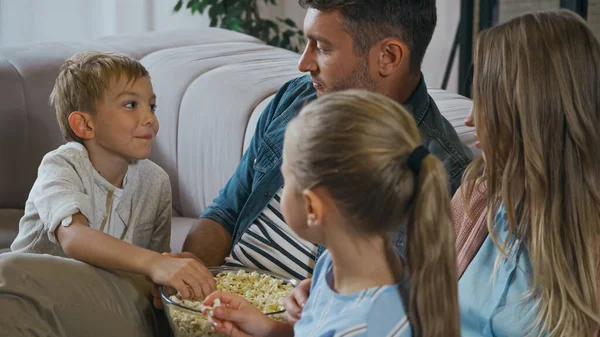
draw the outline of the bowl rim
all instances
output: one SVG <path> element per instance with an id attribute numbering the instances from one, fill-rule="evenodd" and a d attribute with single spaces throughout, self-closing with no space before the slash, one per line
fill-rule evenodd
<path id="1" fill-rule="evenodd" d="M 253 268 L 242 267 L 226 266 L 220 267 L 208 267 L 207 269 L 212 272 L 215 276 L 222 272 L 236 272 L 242 270 L 249 273 L 256 272 L 260 274 L 264 274 L 278 279 L 291 284 L 295 287 L 299 284 L 300 281 L 294 278 L 284 276 L 277 273 L 262 270 Z M 175 302 L 165 295 L 164 287 L 166 287 L 162 284 L 159 288 L 160 295 L 162 300 L 168 304 L 185 310 L 190 311 L 197 313 L 202 314 L 202 311 L 179 304 Z M 266 313 L 266 315 L 270 315 L 277 314 L 285 312 L 284 310 Z M 216 274 L 213 272 L 217 272 Z"/>

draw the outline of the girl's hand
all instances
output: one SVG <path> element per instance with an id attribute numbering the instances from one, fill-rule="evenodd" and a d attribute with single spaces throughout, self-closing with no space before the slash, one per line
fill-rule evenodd
<path id="1" fill-rule="evenodd" d="M 284 315 L 287 322 L 291 324 L 294 324 L 300 319 L 303 308 L 308 299 L 310 287 L 311 287 L 312 279 L 306 279 L 301 281 L 297 287 L 283 300 L 283 304 L 286 310 Z"/>
<path id="2" fill-rule="evenodd" d="M 216 289 L 216 284 L 213 275 L 199 260 L 192 258 L 178 258 L 167 255 L 159 255 L 152 260 L 148 268 L 148 276 L 157 284 L 170 286 L 176 289 L 184 298 L 193 299 L 203 299 Z"/>
<path id="3" fill-rule="evenodd" d="M 274 334 L 278 323 L 261 312 L 246 300 L 240 296 L 224 292 L 215 292 L 208 296 L 203 303 L 204 306 L 213 307 L 216 298 L 220 300 L 220 306 L 210 310 L 206 308 L 202 312 L 208 316 L 213 326 L 213 331 L 233 337 L 270 336 Z"/>

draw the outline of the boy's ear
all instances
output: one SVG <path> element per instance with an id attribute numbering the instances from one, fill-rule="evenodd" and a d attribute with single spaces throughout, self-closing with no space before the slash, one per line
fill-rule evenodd
<path id="1" fill-rule="evenodd" d="M 319 227 L 323 225 L 324 220 L 325 206 L 324 201 L 321 195 L 312 189 L 305 189 L 302 194 L 305 201 L 305 204 L 307 216 L 307 224 L 309 228 Z"/>
<path id="2" fill-rule="evenodd" d="M 95 134 L 93 122 L 89 113 L 80 111 L 73 111 L 68 118 L 69 125 L 74 134 L 80 138 L 85 140 L 89 140 L 95 138 Z"/>

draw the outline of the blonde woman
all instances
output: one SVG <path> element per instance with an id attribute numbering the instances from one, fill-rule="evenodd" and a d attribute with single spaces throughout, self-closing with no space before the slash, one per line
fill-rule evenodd
<path id="1" fill-rule="evenodd" d="M 599 327 L 597 278 L 598 262 L 596 241 L 600 231 L 600 117 L 600 44 L 582 19 L 572 12 L 560 10 L 525 15 L 481 33 L 477 44 L 473 90 L 474 102 L 473 119 L 467 119 L 467 125 L 474 124 L 485 160 L 480 159 L 472 163 L 465 174 L 465 183 L 453 201 L 453 219 L 456 226 L 459 274 L 459 299 L 462 336 L 594 336 Z"/>
<path id="2" fill-rule="evenodd" d="M 459 337 L 460 333 L 458 312 L 454 240 L 450 218 L 450 199 L 448 182 L 443 164 L 422 146 L 414 118 L 400 105 L 385 96 L 365 91 L 349 91 L 329 94 L 305 107 L 289 125 L 285 134 L 282 170 L 285 180 L 282 202 L 282 214 L 294 232 L 303 239 L 325 245 L 327 251 L 317 263 L 311 287 L 311 294 L 296 325 L 271 320 L 240 297 L 224 293 L 214 293 L 205 300 L 205 305 L 212 306 L 217 297 L 223 305 L 215 310 L 211 316 L 216 331 L 237 337 L 256 336 L 395 336 Z M 404 264 L 391 247 L 391 235 L 406 224 L 408 259 Z M 407 296 L 401 296 L 405 287 L 409 288 Z"/>

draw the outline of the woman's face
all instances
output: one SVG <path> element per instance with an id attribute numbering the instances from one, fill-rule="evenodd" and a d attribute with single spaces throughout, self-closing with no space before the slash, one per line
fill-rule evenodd
<path id="1" fill-rule="evenodd" d="M 479 149 L 481 149 L 481 145 L 479 139 L 477 135 L 477 131 L 474 119 L 473 113 L 473 109 L 472 108 L 469 114 L 465 120 L 464 124 L 468 127 L 475 128 L 475 147 Z"/>

